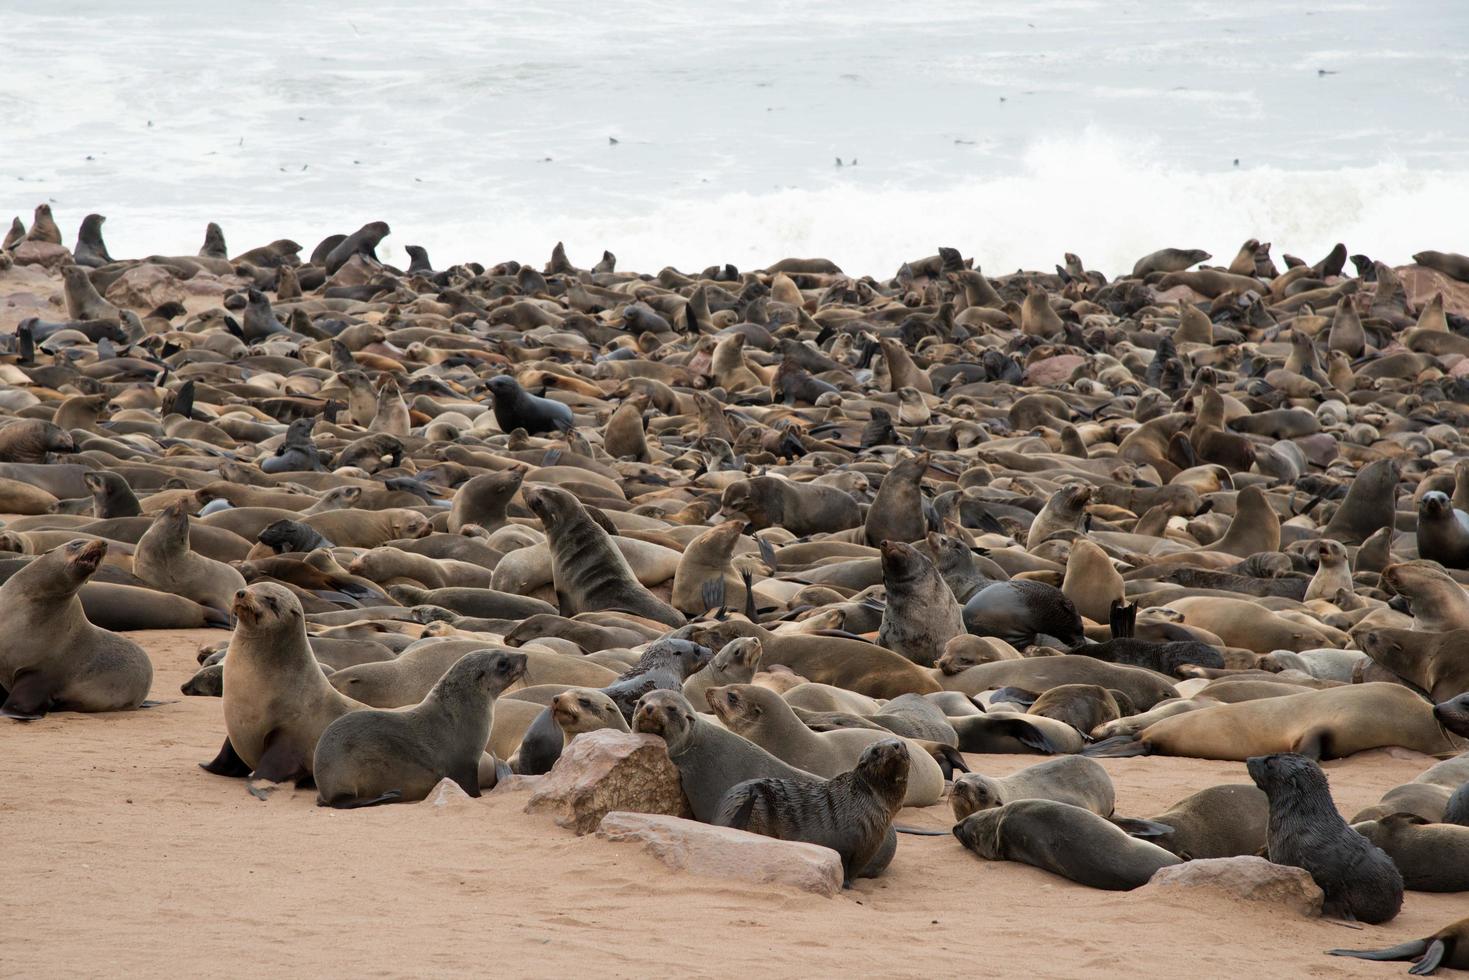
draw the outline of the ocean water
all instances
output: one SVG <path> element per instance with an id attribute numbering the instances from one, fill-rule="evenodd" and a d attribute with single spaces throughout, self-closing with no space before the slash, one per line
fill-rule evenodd
<path id="1" fill-rule="evenodd" d="M 223 225 L 232 253 L 287 236 L 310 248 L 322 237 L 380 218 L 394 228 L 379 254 L 401 260 L 403 244 L 424 244 L 439 267 L 466 259 L 543 261 L 558 239 L 583 266 L 612 249 L 623 268 L 757 266 L 787 255 L 826 255 L 852 272 L 890 275 L 902 261 L 953 244 L 991 272 L 1052 267 L 1069 250 L 1111 275 L 1159 246 L 1202 247 L 1225 259 L 1249 236 L 1314 261 L 1337 241 L 1395 263 L 1422 248 L 1469 251 L 1469 3 L 1462 0 L 1067 0 L 894 3 L 883 0 L 636 0 L 600 5 L 574 0 L 363 0 L 353 3 L 191 0 L 0 0 L 6 83 L 0 87 L 0 221 L 48 200 L 68 237 L 86 212 L 103 212 L 113 255 L 193 254 L 210 219 Z"/>

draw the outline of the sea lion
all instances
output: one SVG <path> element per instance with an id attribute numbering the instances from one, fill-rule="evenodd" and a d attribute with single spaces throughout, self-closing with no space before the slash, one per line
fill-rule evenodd
<path id="1" fill-rule="evenodd" d="M 991 777 L 976 773 L 963 774 L 955 779 L 951 793 L 951 804 L 955 820 L 961 821 L 974 812 L 998 807 L 1020 799 L 1046 799 L 1081 807 L 1104 817 L 1111 817 L 1115 806 L 1115 794 L 1111 778 L 1101 765 L 1086 757 L 1071 755 L 1047 760 L 1028 767 L 1006 777 Z"/>
<path id="2" fill-rule="evenodd" d="M 1463 743 L 1441 729 L 1430 706 L 1410 690 L 1397 684 L 1380 682 L 1327 688 L 1293 695 L 1221 705 L 1166 718 L 1141 731 L 1132 747 L 1099 743 L 1089 754 L 1160 754 L 1238 761 L 1274 753 L 1294 753 L 1314 759 L 1339 759 L 1360 751 L 1396 745 L 1430 754 L 1457 752 Z"/>
<path id="3" fill-rule="evenodd" d="M 996 688 L 1015 687 L 1038 694 L 1062 684 L 1094 684 L 1124 693 L 1138 710 L 1149 710 L 1161 701 L 1177 697 L 1177 691 L 1167 679 L 1154 671 L 1120 664 L 1111 664 L 1088 657 L 1069 655 L 997 661 L 972 667 L 944 680 L 946 688 L 972 694 Z"/>
<path id="4" fill-rule="evenodd" d="M 926 452 L 897 461 L 884 477 L 867 515 L 864 527 L 864 536 L 867 544 L 878 548 L 886 539 L 906 543 L 923 539 L 928 531 L 923 511 L 924 500 L 920 483 L 932 459 Z"/>
<path id="5" fill-rule="evenodd" d="M 1068 724 L 1085 734 L 1102 725 L 1132 713 L 1132 706 L 1124 694 L 1091 684 L 1070 684 L 1055 686 L 1042 693 L 1027 710 L 1026 714 L 1051 718 Z"/>
<path id="6" fill-rule="evenodd" d="M 1354 823 L 1351 828 L 1387 854 L 1401 874 L 1405 889 L 1428 892 L 1469 892 L 1469 828 L 1446 823 L 1434 823 L 1411 813 L 1395 813 L 1376 820 Z"/>
<path id="7" fill-rule="evenodd" d="M 1200 249 L 1187 249 L 1165 248 L 1144 256 L 1135 263 L 1132 272 L 1134 278 L 1144 278 L 1154 273 L 1182 272 L 1194 265 L 1212 258 L 1212 254 Z"/>
<path id="8" fill-rule="evenodd" d="M 36 419 L 22 419 L 0 426 L 0 462 L 38 464 L 46 463 L 51 454 L 73 453 L 76 445 L 71 435 L 50 422 Z"/>
<path id="9" fill-rule="evenodd" d="M 955 825 L 952 832 L 965 847 L 987 860 L 1007 860 L 1025 863 L 1090 887 L 1109 890 L 1131 890 L 1146 884 L 1159 869 L 1181 863 L 1177 856 L 1155 845 L 1130 837 L 1113 823 L 1085 808 L 1043 799 L 1024 799 L 973 813 Z"/>
<path id="10" fill-rule="evenodd" d="M 1344 499 L 1321 533 L 1322 537 L 1335 540 L 1345 545 L 1360 545 L 1375 532 L 1384 527 L 1392 527 L 1395 519 L 1395 490 L 1401 474 L 1401 469 L 1397 461 L 1392 459 L 1380 459 L 1369 463 L 1357 473 Z"/>
<path id="11" fill-rule="evenodd" d="M 1382 584 L 1408 601 L 1413 617 L 1413 629 L 1426 632 L 1443 632 L 1459 629 L 1469 629 L 1469 598 L 1461 587 L 1440 567 L 1429 562 L 1418 561 L 1389 564 L 1382 572 Z"/>
<path id="12" fill-rule="evenodd" d="M 466 654 L 443 675 L 423 701 L 410 708 L 396 710 L 364 709 L 341 715 L 324 729 L 316 746 L 312 765 L 320 806 L 351 808 L 390 802 L 413 802 L 424 799 L 443 778 L 453 779 L 470 797 L 480 796 L 481 763 L 490 734 L 495 698 L 525 673 L 526 657 L 521 653 L 485 650 Z"/>
<path id="13" fill-rule="evenodd" d="M 107 471 L 95 471 L 87 474 L 84 479 L 92 497 L 92 515 L 99 519 L 107 519 L 142 515 L 141 506 L 130 486 L 120 474 Z"/>
<path id="14" fill-rule="evenodd" d="M 1469 640 L 1469 629 L 1456 629 L 1440 633 L 1431 633 L 1386 627 L 1377 627 L 1355 633 L 1354 638 L 1358 647 L 1376 662 L 1397 676 L 1427 692 L 1435 703 L 1449 700 L 1469 690 L 1469 659 L 1463 655 Z"/>
<path id="15" fill-rule="evenodd" d="M 963 611 L 947 583 L 929 558 L 911 544 L 885 539 L 881 544 L 881 562 L 887 598 L 877 638 L 878 644 L 926 667 L 932 667 L 950 640 L 966 632 Z"/>
<path id="16" fill-rule="evenodd" d="M 630 731 L 629 725 L 617 703 L 603 691 L 587 688 L 570 688 L 552 698 L 550 707 L 554 721 L 562 733 L 564 743 L 569 744 L 576 735 L 587 732 L 608 729 L 625 732 Z"/>
<path id="17" fill-rule="evenodd" d="M 1349 594 L 1354 591 L 1354 583 L 1345 548 L 1337 542 L 1324 539 L 1317 544 L 1318 567 L 1306 590 L 1303 601 L 1307 602 L 1320 599 L 1334 599 L 1341 590 L 1346 590 Z"/>
<path id="18" fill-rule="evenodd" d="M 526 502 L 541 521 L 551 550 L 553 580 L 561 612 L 568 616 L 587 611 L 612 610 L 630 613 L 675 627 L 685 624 L 684 615 L 660 600 L 639 583 L 621 552 L 613 545 L 607 532 L 590 518 L 579 500 L 570 493 L 560 488 L 536 485 L 525 492 Z"/>
<path id="19" fill-rule="evenodd" d="M 897 739 L 884 739 L 865 748 L 852 769 L 823 782 L 798 779 L 757 778 L 734 785 L 722 801 L 714 823 L 779 839 L 813 843 L 836 850 L 842 861 L 844 888 L 860 873 L 876 876 L 885 868 L 876 866 L 874 859 L 885 849 L 892 822 L 905 797 L 910 760 L 905 744 Z"/>
<path id="20" fill-rule="evenodd" d="M 227 614 L 236 593 L 246 587 L 245 579 L 234 567 L 191 552 L 189 545 L 190 522 L 181 499 L 163 509 L 138 542 L 133 555 L 133 569 L 137 577 L 152 588 L 184 597 Z"/>
<path id="21" fill-rule="evenodd" d="M 1419 557 L 1440 563 L 1448 568 L 1461 569 L 1469 568 L 1469 514 L 1455 507 L 1447 494 L 1440 491 L 1429 491 L 1419 501 L 1416 534 Z"/>
<path id="22" fill-rule="evenodd" d="M 1087 507 L 1093 491 L 1089 485 L 1079 483 L 1062 487 L 1051 495 L 1030 526 L 1026 542 L 1026 549 L 1032 550 L 1052 536 L 1060 532 L 1082 530 L 1087 517 Z"/>
<path id="23" fill-rule="evenodd" d="M 816 484 L 801 484 L 775 477 L 764 476 L 735 482 L 725 487 L 721 499 L 721 511 L 743 517 L 752 531 L 780 527 L 797 536 L 835 532 L 858 527 L 862 522 L 862 513 L 856 501 L 843 490 Z"/>
<path id="24" fill-rule="evenodd" d="M 1167 833 L 1150 833 L 1147 839 L 1186 860 L 1195 860 L 1255 855 L 1266 847 L 1269 810 L 1269 799 L 1256 785 L 1226 784 L 1206 788 L 1179 801 L 1163 813 L 1147 818 L 1147 823 L 1171 828 Z"/>
<path id="25" fill-rule="evenodd" d="M 730 685 L 705 691 L 706 701 L 725 726 L 794 766 L 827 778 L 849 770 L 866 747 L 886 737 L 887 733 L 864 729 L 843 729 L 818 733 L 807 728 L 784 699 L 773 691 L 753 685 Z M 904 740 L 912 760 L 904 806 L 926 806 L 935 803 L 942 795 L 944 780 L 938 763 L 926 752 L 910 741 Z"/>
<path id="26" fill-rule="evenodd" d="M 1247 769 L 1254 782 L 1270 798 L 1266 856 L 1273 863 L 1304 868 L 1325 893 L 1324 914 L 1376 924 L 1393 919 L 1402 907 L 1404 880 L 1388 855 L 1348 826 L 1333 804 L 1326 776 L 1315 762 L 1301 755 L 1278 753 L 1248 758 Z"/>
<path id="27" fill-rule="evenodd" d="M 90 267 L 97 268 L 110 264 L 114 261 L 109 254 L 102 237 L 101 228 L 106 219 L 102 215 L 93 213 L 85 216 L 79 228 L 77 242 L 73 250 L 73 257 L 77 264 Z"/>
<path id="28" fill-rule="evenodd" d="M 1105 552 L 1090 539 L 1080 538 L 1072 542 L 1061 587 L 1062 593 L 1072 602 L 1081 616 L 1096 622 L 1108 621 L 1113 602 L 1121 600 L 1125 594 L 1125 582 Z"/>
<path id="29" fill-rule="evenodd" d="M 723 591 L 721 605 L 740 610 L 745 604 L 746 591 L 742 581 L 730 562 L 745 526 L 742 520 L 729 520 L 716 525 L 689 542 L 684 549 L 675 573 L 670 601 L 675 608 L 690 616 L 700 616 L 709 610 L 704 590 L 711 583 L 719 583 Z"/>
<path id="30" fill-rule="evenodd" d="M 1365 950 L 1331 949 L 1327 954 L 1376 961 L 1414 961 L 1415 965 L 1407 972 L 1413 975 L 1432 975 L 1441 967 L 1459 970 L 1469 970 L 1469 917 L 1451 924 L 1430 936 L 1383 949 Z"/>
<path id="31" fill-rule="evenodd" d="M 97 712 L 131 710 L 143 705 L 152 683 L 153 669 L 147 654 L 134 642 L 91 624 L 76 593 L 96 572 L 109 550 L 106 541 L 78 539 L 38 557 L 8 579 L 0 589 L 0 612 L 6 627 L 0 634 L 0 715 L 19 719 L 36 719 L 51 711 Z"/>
<path id="32" fill-rule="evenodd" d="M 467 523 L 477 525 L 488 531 L 495 531 L 507 523 L 506 508 L 520 489 L 524 478 L 524 470 L 515 469 L 502 472 L 482 474 L 474 477 L 459 486 L 455 493 L 448 517 L 447 530 L 458 535 Z"/>
<path id="33" fill-rule="evenodd" d="M 1036 645 L 1074 646 L 1084 639 L 1083 624 L 1075 606 L 1060 589 L 1044 583 L 1017 579 L 989 585 L 975 593 L 963 606 L 962 617 L 967 631 L 980 636 L 995 636 L 1016 647 Z"/>
<path id="34" fill-rule="evenodd" d="M 364 225 L 352 234 L 347 236 L 324 256 L 323 265 L 328 276 L 332 276 L 354 256 L 361 255 L 377 263 L 375 248 L 390 232 L 389 224 L 381 221 L 374 221 Z"/>
<path id="35" fill-rule="evenodd" d="M 563 431 L 576 425 L 574 415 L 568 406 L 560 402 L 530 394 L 514 378 L 506 375 L 490 378 L 487 388 L 493 398 L 493 413 L 497 424 L 502 432 L 509 433 L 521 428 L 530 434 Z"/>
<path id="36" fill-rule="evenodd" d="M 236 624 L 224 662 L 224 714 L 227 736 L 218 756 L 200 767 L 219 776 L 244 776 L 276 783 L 291 781 L 302 783 L 310 779 L 316 745 L 323 730 L 340 716 L 367 707 L 339 693 L 322 673 L 308 644 L 303 613 L 296 596 L 279 583 L 258 583 L 236 592 L 232 608 Z"/>

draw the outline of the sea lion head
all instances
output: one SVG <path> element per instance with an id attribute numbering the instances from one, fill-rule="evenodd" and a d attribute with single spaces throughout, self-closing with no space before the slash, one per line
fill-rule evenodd
<path id="1" fill-rule="evenodd" d="M 427 536 L 432 530 L 432 525 L 430 519 L 415 511 L 403 509 L 394 512 L 390 520 L 390 524 L 395 538 L 414 539 Z"/>
<path id="2" fill-rule="evenodd" d="M 552 698 L 551 708 L 554 721 L 567 736 L 617 724 L 614 717 L 621 719 L 620 710 L 612 699 L 602 691 L 586 688 L 572 688 Z"/>
<path id="3" fill-rule="evenodd" d="M 523 495 L 527 504 L 548 532 L 566 523 L 584 510 L 578 500 L 569 492 L 556 487 L 536 485 L 525 491 Z"/>
<path id="4" fill-rule="evenodd" d="M 894 737 L 870 744 L 862 753 L 854 770 L 855 777 L 870 788 L 878 798 L 887 803 L 890 811 L 896 811 L 905 796 L 909 777 L 910 757 L 904 743 Z"/>
<path id="5" fill-rule="evenodd" d="M 934 664 L 945 676 L 954 676 L 972 667 L 997 660 L 985 639 L 968 634 L 962 634 L 949 640 L 946 644 L 944 650 Z"/>
<path id="6" fill-rule="evenodd" d="M 259 532 L 256 540 L 269 547 L 277 554 L 298 551 L 305 551 L 310 543 L 318 537 L 317 532 L 308 525 L 288 519 L 282 519 L 272 523 Z"/>
<path id="7" fill-rule="evenodd" d="M 1419 519 L 1425 521 L 1440 521 L 1453 516 L 1453 507 L 1451 499 L 1444 493 L 1440 491 L 1430 491 L 1424 495 L 1419 504 Z"/>
<path id="8" fill-rule="evenodd" d="M 952 831 L 961 844 L 987 860 L 995 860 L 1001 857 L 1000 832 L 1002 808 L 993 808 L 971 814 L 955 825 Z"/>
<path id="9" fill-rule="evenodd" d="M 729 729 L 737 733 L 747 731 L 757 724 L 766 711 L 760 702 L 759 693 L 775 694 L 765 689 L 750 685 L 735 684 L 710 688 L 705 691 L 705 698 L 711 709 Z"/>
<path id="10" fill-rule="evenodd" d="M 524 653 L 501 650 L 478 650 L 466 654 L 453 665 L 436 686 L 442 692 L 476 691 L 489 698 L 496 698 L 511 685 L 525 676 L 528 660 Z"/>
<path id="11" fill-rule="evenodd" d="M 975 773 L 966 773 L 954 781 L 951 794 L 951 804 L 956 821 L 962 821 L 973 813 L 1002 806 L 1004 802 L 998 783 L 990 777 Z"/>
<path id="12" fill-rule="evenodd" d="M 1459 736 L 1469 738 L 1469 693 L 1464 693 L 1434 706 L 1434 714 L 1439 723 L 1450 732 Z"/>
<path id="13" fill-rule="evenodd" d="M 775 498 L 775 488 L 762 487 L 756 482 L 762 478 L 737 481 L 727 486 L 721 495 L 720 508 L 722 513 L 744 518 L 751 528 L 760 529 L 771 526 L 775 518 L 765 503 Z"/>
<path id="14" fill-rule="evenodd" d="M 910 583 L 919 578 L 929 569 L 933 567 L 929 558 L 910 544 L 885 538 L 880 544 L 881 564 L 885 581 L 895 583 Z"/>
<path id="15" fill-rule="evenodd" d="M 759 637 L 738 637 L 725 644 L 715 655 L 711 662 L 714 669 L 721 673 L 736 671 L 752 674 L 759 669 L 763 653 L 763 645 Z"/>
<path id="16" fill-rule="evenodd" d="M 631 727 L 633 732 L 659 736 L 667 743 L 670 753 L 676 752 L 684 745 L 695 726 L 696 717 L 692 707 L 687 699 L 679 692 L 668 690 L 655 690 L 643 695 L 636 706 Z"/>
<path id="17" fill-rule="evenodd" d="M 1369 629 L 1353 635 L 1355 641 L 1359 649 L 1375 660 L 1379 660 L 1385 657 L 1397 662 L 1402 653 L 1402 644 L 1385 630 Z"/>
<path id="18" fill-rule="evenodd" d="M 1304 756 L 1293 753 L 1276 753 L 1271 755 L 1251 757 L 1246 762 L 1248 772 L 1257 786 L 1273 798 L 1279 793 L 1287 793 L 1294 797 L 1299 794 L 1312 795 L 1326 791 L 1326 777 L 1318 765 Z"/>
<path id="19" fill-rule="evenodd" d="M 688 638 L 674 636 L 665 636 L 651 644 L 642 655 L 639 662 L 639 668 L 648 668 L 660 664 L 672 664 L 678 667 L 682 679 L 686 679 L 709 663 L 714 655 L 714 650 L 710 647 Z"/>
<path id="20" fill-rule="evenodd" d="M 1079 515 L 1091 500 L 1093 489 L 1089 484 L 1077 483 L 1065 486 L 1055 492 L 1050 502 L 1058 512 L 1069 515 Z"/>
<path id="21" fill-rule="evenodd" d="M 301 606 L 294 594 L 284 586 L 274 583 L 256 583 L 236 592 L 231 609 L 236 619 L 236 629 L 252 634 L 273 632 L 284 629 L 301 628 L 304 622 Z"/>
<path id="22" fill-rule="evenodd" d="M 515 378 L 509 375 L 498 375 L 489 379 L 486 386 L 496 402 L 504 400 L 507 405 L 515 403 L 517 399 L 524 395 L 524 391 Z"/>
<path id="23" fill-rule="evenodd" d="M 1331 539 L 1323 539 L 1317 543 L 1317 555 L 1319 563 L 1324 567 L 1334 568 L 1344 564 L 1347 558 L 1346 549 L 1338 542 Z"/>
<path id="24" fill-rule="evenodd" d="M 60 550 L 64 557 L 64 568 L 67 579 L 78 585 L 89 579 L 97 570 L 103 561 L 108 551 L 107 541 L 100 539 L 77 539 L 64 544 Z"/>

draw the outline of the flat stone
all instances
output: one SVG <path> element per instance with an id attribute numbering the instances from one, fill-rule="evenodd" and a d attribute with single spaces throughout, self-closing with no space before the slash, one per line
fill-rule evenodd
<path id="1" fill-rule="evenodd" d="M 1443 293 L 1445 312 L 1469 317 L 1469 283 L 1461 282 L 1433 269 L 1413 264 L 1394 269 L 1403 283 L 1411 314 L 1415 314 L 1430 302 L 1436 293 Z"/>
<path id="2" fill-rule="evenodd" d="M 580 734 L 570 742 L 554 766 L 536 788 L 525 808 L 526 813 L 551 812 L 557 824 L 581 834 L 593 832 L 607 813 L 614 810 L 682 816 L 691 814 L 680 783 L 678 770 L 669 759 L 664 741 L 654 736 L 606 730 Z"/>
<path id="3" fill-rule="evenodd" d="M 1156 891 L 1171 892 L 1181 889 L 1205 889 L 1246 901 L 1273 904 L 1305 916 L 1320 916 L 1324 897 L 1322 891 L 1305 869 L 1279 865 L 1257 856 L 1194 860 L 1159 870 L 1140 893 Z"/>
<path id="4" fill-rule="evenodd" d="M 814 844 L 779 840 L 726 827 L 715 826 L 677 817 L 613 811 L 602 819 L 597 836 L 613 841 L 641 842 L 645 850 L 670 868 L 701 875 L 761 884 L 778 884 L 829 897 L 842 891 L 841 858 L 835 850 Z"/>
<path id="5" fill-rule="evenodd" d="M 105 298 L 120 308 L 129 308 L 148 312 L 168 302 L 183 302 L 185 295 L 179 281 L 169 269 L 159 265 L 143 264 L 129 269 L 110 284 L 105 293 Z"/>

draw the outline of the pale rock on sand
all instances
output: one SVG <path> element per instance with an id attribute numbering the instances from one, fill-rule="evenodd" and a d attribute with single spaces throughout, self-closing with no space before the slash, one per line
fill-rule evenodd
<path id="1" fill-rule="evenodd" d="M 1229 895 L 1246 901 L 1275 904 L 1304 916 L 1320 916 L 1324 895 L 1309 873 L 1299 868 L 1283 866 L 1255 856 L 1238 857 L 1195 860 L 1159 870 L 1145 887 L 1143 891 L 1168 891 L 1180 889 L 1204 889 Z"/>
<path id="2" fill-rule="evenodd" d="M 814 844 L 779 840 L 731 828 L 715 826 L 677 817 L 613 811 L 604 816 L 596 835 L 613 841 L 641 841 L 646 851 L 671 868 L 721 879 L 736 879 L 762 884 L 780 884 L 831 897 L 841 892 L 843 876 L 840 857 L 834 850 Z"/>
<path id="3" fill-rule="evenodd" d="M 583 834 L 593 832 L 607 813 L 616 810 L 684 816 L 691 814 L 682 790 L 678 771 L 669 758 L 665 743 L 655 736 L 607 730 L 583 733 L 574 738 L 526 804 L 526 813 L 553 812 L 557 824 Z"/>

